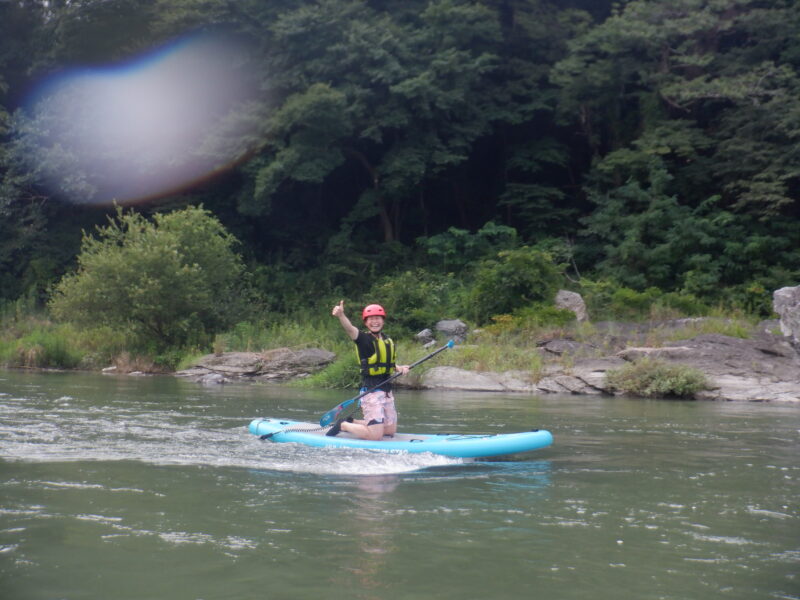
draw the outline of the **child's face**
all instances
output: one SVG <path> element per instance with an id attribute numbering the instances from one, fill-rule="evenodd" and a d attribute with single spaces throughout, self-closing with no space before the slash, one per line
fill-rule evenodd
<path id="1" fill-rule="evenodd" d="M 384 317 L 377 315 L 373 315 L 367 317 L 365 321 L 366 326 L 368 330 L 374 333 L 378 333 L 382 330 L 384 323 Z"/>

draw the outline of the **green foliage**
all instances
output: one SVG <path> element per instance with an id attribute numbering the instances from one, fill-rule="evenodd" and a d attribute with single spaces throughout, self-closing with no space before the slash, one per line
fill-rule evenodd
<path id="1" fill-rule="evenodd" d="M 508 162 L 508 168 L 514 175 L 514 181 L 509 182 L 499 199 L 498 206 L 508 207 L 524 226 L 526 231 L 539 235 L 551 233 L 554 226 L 561 226 L 576 215 L 577 210 L 567 202 L 565 192 L 557 186 L 543 182 L 548 174 L 554 170 L 563 170 L 569 165 L 569 155 L 568 148 L 558 140 L 548 137 L 530 140 L 512 147 Z"/>
<path id="2" fill-rule="evenodd" d="M 431 328 L 440 319 L 457 317 L 459 301 L 463 295 L 463 284 L 452 275 L 440 275 L 418 270 L 390 275 L 377 282 L 367 294 L 368 303 L 377 302 L 384 306 L 389 316 L 388 326 L 392 332 L 416 333 L 425 328 Z"/>
<path id="3" fill-rule="evenodd" d="M 458 347 L 440 360 L 440 364 L 446 361 L 447 365 L 467 370 L 481 372 L 493 372 L 522 371 L 528 373 L 532 381 L 537 381 L 541 376 L 544 370 L 544 361 L 540 354 L 527 347 L 516 344 L 507 344 L 502 341 L 485 339 L 480 344 Z"/>
<path id="4" fill-rule="evenodd" d="M 237 323 L 230 329 L 218 336 L 219 341 L 224 351 L 241 351 L 254 352 L 281 347 L 300 348 L 312 345 L 329 348 L 334 348 L 344 341 L 339 321 L 331 317 L 331 308 L 335 302 L 331 301 L 307 305 L 295 315 L 289 316 L 284 315 L 270 320 L 254 319 Z"/>
<path id="5" fill-rule="evenodd" d="M 668 363 L 651 359 L 643 359 L 632 363 L 627 364 L 621 368 L 608 371 L 606 375 L 608 385 L 622 393 L 650 398 L 692 398 L 696 393 L 708 388 L 709 384 L 705 376 L 701 371 L 684 365 Z"/>
<path id="6" fill-rule="evenodd" d="M 335 144 L 347 136 L 350 130 L 349 118 L 346 109 L 346 96 L 326 84 L 318 83 L 289 97 L 281 108 L 271 116 L 267 134 L 272 152 L 268 160 L 259 160 L 259 167 L 255 177 L 254 198 L 242 206 L 253 207 L 246 211 L 254 215 L 269 209 L 270 200 L 281 184 L 288 180 L 303 182 L 319 183 L 344 160 L 343 153 L 335 148 Z"/>
<path id="7" fill-rule="evenodd" d="M 474 321 L 481 324 L 489 321 L 493 316 L 510 312 L 534 302 L 552 302 L 562 281 L 561 268 L 553 262 L 550 254 L 526 246 L 516 249 L 499 252 L 496 259 L 483 261 L 474 271 L 474 282 L 468 298 L 468 305 L 465 309 Z"/>
<path id="8" fill-rule="evenodd" d="M 132 348 L 162 353 L 172 348 L 208 345 L 215 334 L 235 322 L 243 303 L 242 286 L 243 265 L 232 249 L 235 241 L 215 218 L 202 208 L 189 207 L 172 213 L 156 215 L 151 223 L 136 213 L 124 214 L 121 209 L 107 227 L 98 228 L 97 237 L 84 235 L 78 271 L 64 277 L 55 289 L 50 308 L 58 318 L 89 326 L 106 325 L 130 333 Z"/>
<path id="9" fill-rule="evenodd" d="M 800 25 L 800 13 L 795 2 L 774 2 L 768 10 L 759 2 L 728 0 L 712 3 L 695 0 L 641 0 L 622 4 L 609 19 L 575 40 L 570 55 L 554 67 L 554 79 L 562 89 L 561 108 L 579 114 L 585 135 L 596 156 L 585 191 L 597 208 L 587 217 L 580 257 L 597 265 L 599 273 L 638 290 L 652 285 L 722 300 L 725 289 L 747 283 L 770 272 L 783 271 L 785 285 L 797 278 L 797 227 L 786 228 L 786 218 L 795 222 L 795 191 L 800 181 L 796 158 L 800 89 L 796 35 L 787 33 Z"/>
<path id="10" fill-rule="evenodd" d="M 447 313 L 488 323 L 493 315 L 511 315 L 537 301 L 525 268 L 505 274 L 496 253 L 524 246 L 550 252 L 555 263 L 567 263 L 579 279 L 615 282 L 588 301 L 592 318 L 638 319 L 671 314 L 706 314 L 708 304 L 769 316 L 772 290 L 800 281 L 800 230 L 796 205 L 800 183 L 800 4 L 787 0 L 649 0 L 581 2 L 591 14 L 554 2 L 513 2 L 324 0 L 317 2 L 227 2 L 220 0 L 80 2 L 0 2 L 0 297 L 11 300 L 30 293 L 41 303 L 52 283 L 73 267 L 81 230 L 91 230 L 103 214 L 60 203 L 60 196 L 100 197 L 108 165 L 124 153 L 111 142 L 90 157 L 79 156 L 72 141 L 86 135 L 86 122 L 98 119 L 82 100 L 71 104 L 62 143 L 53 143 L 48 131 L 59 110 L 41 97 L 25 97 L 41 73 L 62 71 L 76 64 L 117 65 L 186 31 L 226 29 L 249 49 L 230 65 L 257 80 L 262 94 L 198 137 L 197 155 L 216 156 L 220 145 L 236 146 L 240 164 L 181 195 L 181 205 L 202 203 L 239 237 L 260 298 L 253 308 L 266 323 L 253 327 L 266 332 L 276 311 L 299 323 L 298 310 L 323 315 L 334 297 L 363 300 L 373 293 L 396 299 L 401 331 Z M 139 316 L 107 325 L 121 337 L 138 328 L 130 343 L 154 354 L 165 352 L 161 327 L 179 329 L 182 346 L 200 347 L 230 323 L 205 314 L 144 326 Z M 162 299 L 168 305 L 192 277 L 185 273 Z M 422 270 L 456 274 L 449 284 L 419 274 Z M 104 349 L 91 340 L 91 356 L 108 356 L 117 341 Z M 234 140 L 224 134 L 234 122 L 248 125 Z M 148 265 L 159 278 L 176 264 Z M 419 293 L 387 284 L 399 269 L 398 279 Z M 86 297 L 89 312 L 107 299 Z M 42 150 L 39 161 L 26 160 L 32 149 Z M 162 148 L 166 161 L 186 161 Z M 109 280 L 137 279 L 133 271 Z"/>
<path id="11" fill-rule="evenodd" d="M 7 341 L 0 340 L 0 364 L 12 367 L 37 368 L 60 368 L 71 369 L 80 365 L 84 355 L 74 342 L 74 332 L 69 326 L 49 327 L 45 325 L 40 325 L 28 333 L 16 339 Z"/>
<path id="12" fill-rule="evenodd" d="M 340 353 L 336 361 L 323 370 L 308 377 L 297 381 L 297 385 L 306 386 L 340 389 L 351 389 L 358 388 L 361 378 L 360 373 L 352 353 L 352 348 L 349 353 L 347 352 Z"/>
<path id="13" fill-rule="evenodd" d="M 446 232 L 427 237 L 421 237 L 417 239 L 417 245 L 424 249 L 426 253 L 436 261 L 440 261 L 443 272 L 455 272 L 463 269 L 476 261 L 487 257 L 492 254 L 515 247 L 518 243 L 517 232 L 512 228 L 490 221 L 474 234 L 466 230 L 454 227 L 450 227 Z"/>
<path id="14" fill-rule="evenodd" d="M 692 294 L 677 292 L 666 293 L 655 287 L 649 287 L 641 292 L 627 287 L 620 287 L 606 280 L 596 281 L 585 279 L 581 281 L 581 292 L 592 320 L 610 320 L 639 321 L 655 318 L 671 318 L 708 315 L 711 311 L 710 307 Z"/>
<path id="15" fill-rule="evenodd" d="M 491 94 L 493 72 L 498 68 L 495 50 L 501 33 L 489 10 L 481 5 L 441 0 L 410 10 L 383 11 L 359 0 L 326 0 L 283 12 L 270 27 L 272 41 L 270 61 L 280 67 L 270 74 L 281 94 L 277 99 L 281 106 L 270 119 L 273 130 L 292 134 L 277 136 L 278 150 L 271 148 L 255 159 L 261 163 L 256 184 L 256 206 L 275 201 L 274 197 L 293 180 L 319 184 L 347 156 L 345 167 L 358 187 L 349 191 L 350 206 L 363 218 L 378 216 L 384 241 L 396 240 L 403 200 L 427 179 L 467 159 L 471 143 L 490 130 L 491 107 L 499 102 Z M 370 214 L 361 204 L 370 203 L 376 211 Z M 309 166 L 297 177 L 297 166 Z"/>
<path id="16" fill-rule="evenodd" d="M 491 335 L 499 336 L 508 335 L 529 335 L 533 332 L 537 332 L 547 328 L 561 329 L 575 321 L 575 315 L 571 310 L 557 308 L 551 305 L 535 304 L 515 310 L 511 315 L 496 315 L 492 317 L 493 323 L 485 327 L 485 331 Z"/>
<path id="17" fill-rule="evenodd" d="M 716 334 L 744 339 L 751 339 L 754 329 L 754 324 L 745 319 L 728 317 L 726 318 L 705 318 L 690 322 L 683 327 L 679 329 L 666 333 L 664 340 L 674 341 L 690 339 L 699 335 Z"/>

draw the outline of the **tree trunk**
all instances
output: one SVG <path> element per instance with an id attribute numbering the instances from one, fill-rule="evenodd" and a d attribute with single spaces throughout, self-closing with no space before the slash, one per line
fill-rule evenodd
<path id="1" fill-rule="evenodd" d="M 367 172 L 370 178 L 373 191 L 375 192 L 376 201 L 379 211 L 380 220 L 384 235 L 384 242 L 390 242 L 395 240 L 395 232 L 386 202 L 381 192 L 380 185 L 380 178 L 377 171 L 364 154 L 352 148 L 348 148 L 348 152 L 357 159 L 362 166 Z"/>
<path id="2" fill-rule="evenodd" d="M 394 229 L 390 216 L 386 206 L 386 202 L 377 186 L 375 188 L 381 223 L 383 229 L 385 242 L 391 242 L 395 240 Z"/>

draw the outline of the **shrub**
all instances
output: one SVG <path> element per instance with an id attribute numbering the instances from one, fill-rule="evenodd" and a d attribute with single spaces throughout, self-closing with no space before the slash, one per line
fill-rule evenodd
<path id="1" fill-rule="evenodd" d="M 701 335 L 716 334 L 744 339 L 748 339 L 752 338 L 754 330 L 754 324 L 742 318 L 714 318 L 710 317 L 695 320 L 688 322 L 681 328 L 666 332 L 664 336 L 664 340 L 675 341 L 689 339 Z"/>
<path id="2" fill-rule="evenodd" d="M 651 309 L 651 316 L 660 312 L 663 313 L 672 311 L 680 316 L 700 316 L 707 315 L 711 312 L 711 308 L 705 303 L 692 294 L 680 292 L 669 292 L 660 295 L 656 298 Z"/>
<path id="3" fill-rule="evenodd" d="M 474 371 L 487 371 L 502 372 L 514 370 L 527 372 L 532 381 L 539 381 L 544 370 L 544 361 L 541 355 L 527 347 L 519 345 L 495 344 L 488 340 L 481 340 L 480 344 L 462 346 L 441 360 L 440 364 L 445 362 L 451 366 Z"/>
<path id="4" fill-rule="evenodd" d="M 318 373 L 313 374 L 308 377 L 296 381 L 294 385 L 303 386 L 342 389 L 357 388 L 361 382 L 360 371 L 355 356 L 355 351 L 351 351 L 350 353 L 346 352 L 341 353 L 337 360 Z"/>
<path id="5" fill-rule="evenodd" d="M 469 295 L 468 315 L 478 323 L 487 323 L 493 316 L 512 312 L 527 305 L 539 302 L 552 302 L 562 279 L 559 268 L 548 253 L 525 246 L 517 249 L 499 252 L 496 259 L 484 261 L 477 268 L 474 275 L 475 284 Z"/>
<path id="6" fill-rule="evenodd" d="M 67 329 L 62 328 L 40 327 L 12 342 L 6 342 L 0 346 L 0 358 L 6 366 L 33 368 L 75 368 L 80 364 L 83 356 L 80 350 L 75 347 Z"/>
<path id="7" fill-rule="evenodd" d="M 510 333 L 528 332 L 546 328 L 562 328 L 575 321 L 575 314 L 569 310 L 541 304 L 534 304 L 517 310 L 510 314 L 492 316 L 493 323 L 485 327 L 485 331 L 490 334 L 499 335 Z"/>
<path id="8" fill-rule="evenodd" d="M 709 387 L 707 379 L 702 372 L 694 368 L 682 365 L 647 358 L 627 364 L 620 368 L 608 371 L 606 375 L 606 382 L 611 388 L 627 394 L 642 396 L 648 398 L 661 397 L 691 398 L 696 393 Z"/>
<path id="9" fill-rule="evenodd" d="M 376 302 L 381 304 L 387 311 L 387 331 L 396 337 L 402 333 L 415 333 L 425 328 L 431 327 L 438 321 L 445 318 L 454 318 L 458 316 L 458 299 L 462 292 L 462 284 L 451 275 L 442 275 L 430 273 L 423 270 L 414 270 L 389 276 L 376 283 L 370 291 L 364 304 Z M 360 319 L 357 314 L 358 323 L 353 319 L 354 313 L 350 310 L 351 320 L 359 327 Z"/>
<path id="10" fill-rule="evenodd" d="M 425 250 L 428 255 L 441 264 L 443 272 L 464 270 L 471 264 L 491 254 L 495 254 L 500 250 L 512 248 L 517 245 L 517 233 L 515 229 L 489 221 L 474 234 L 462 229 L 451 227 L 445 232 L 429 237 L 422 237 L 417 239 L 417 245 Z"/>
<path id="11" fill-rule="evenodd" d="M 176 348 L 208 345 L 215 334 L 235 322 L 243 301 L 242 286 L 243 264 L 232 248 L 235 242 L 215 217 L 202 208 L 190 207 L 168 214 L 156 214 L 152 223 L 136 213 L 123 214 L 120 208 L 107 227 L 98 227 L 97 238 L 84 234 L 77 272 L 67 275 L 59 282 L 51 299 L 50 307 L 56 317 L 88 326 L 105 325 L 130 334 L 132 349 L 162 354 Z"/>
<path id="12" fill-rule="evenodd" d="M 691 294 L 683 292 L 663 292 L 658 288 L 652 287 L 639 291 L 626 287 L 619 287 L 608 281 L 592 281 L 584 279 L 581 283 L 581 292 L 587 305 L 589 313 L 596 320 L 616 320 L 639 321 L 653 318 L 660 319 L 707 315 L 710 311 L 710 307 Z"/>

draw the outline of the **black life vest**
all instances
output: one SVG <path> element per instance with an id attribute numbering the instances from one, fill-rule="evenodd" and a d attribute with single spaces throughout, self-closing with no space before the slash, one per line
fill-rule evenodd
<path id="1" fill-rule="evenodd" d="M 374 350 L 371 356 L 364 358 L 357 354 L 361 367 L 361 374 L 365 379 L 374 377 L 385 378 L 391 375 L 395 370 L 395 366 L 396 355 L 395 346 L 391 339 L 382 335 L 376 337 L 370 333 Z"/>

